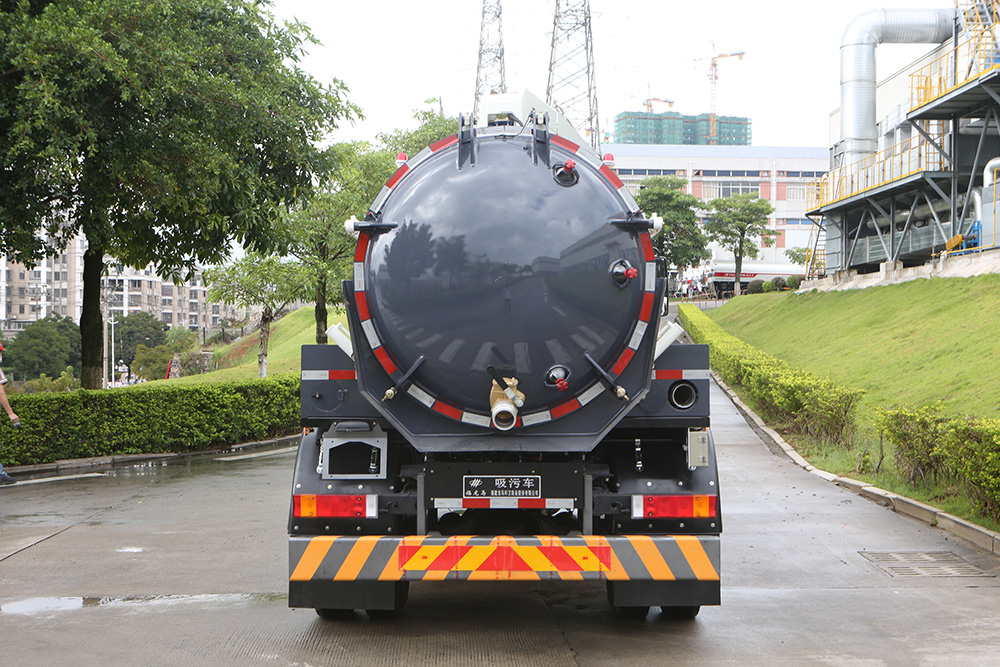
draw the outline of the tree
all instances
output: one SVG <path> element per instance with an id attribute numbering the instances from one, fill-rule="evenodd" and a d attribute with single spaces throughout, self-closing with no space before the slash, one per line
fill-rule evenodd
<path id="1" fill-rule="evenodd" d="M 68 367 L 71 347 L 70 342 L 61 331 L 53 319 L 45 318 L 29 324 L 14 340 L 6 344 L 5 361 L 10 370 L 18 374 L 19 378 L 25 380 L 38 378 L 43 374 L 56 378 Z"/>
<path id="2" fill-rule="evenodd" d="M 811 252 L 808 248 L 801 247 L 787 248 L 784 253 L 787 258 L 795 265 L 805 266 L 808 264 Z"/>
<path id="3" fill-rule="evenodd" d="M 98 388 L 101 380 L 102 334 L 100 283 L 106 255 L 129 267 L 153 264 L 162 276 L 178 275 L 196 264 L 214 264 L 224 259 L 233 240 L 254 251 L 273 246 L 272 224 L 282 208 L 310 194 L 318 175 L 329 167 L 325 154 L 315 146 L 339 120 L 359 114 L 345 99 L 341 82 L 322 85 L 295 65 L 307 45 L 315 41 L 302 23 L 276 25 L 263 2 L 255 0 L 13 0 L 0 3 L 0 175 L 0 252 L 29 267 L 65 246 L 69 239 L 82 232 L 89 244 L 84 257 L 81 329 L 83 387 Z"/>
<path id="4" fill-rule="evenodd" d="M 651 239 L 658 255 L 665 258 L 668 265 L 681 270 L 685 268 L 695 266 L 710 256 L 707 246 L 708 240 L 698 225 L 698 217 L 695 211 L 699 206 L 700 201 L 693 196 L 685 193 L 683 189 L 688 181 L 678 176 L 656 176 L 642 180 L 636 201 L 640 208 L 647 212 L 654 213 L 663 218 L 663 228 Z"/>
<path id="5" fill-rule="evenodd" d="M 74 377 L 79 378 L 81 373 L 81 345 L 80 328 L 71 318 L 54 314 L 51 314 L 45 318 L 51 320 L 55 325 L 57 329 L 67 340 L 70 346 L 69 350 L 68 365 L 73 368 Z"/>
<path id="6" fill-rule="evenodd" d="M 258 359 L 259 378 L 267 377 L 267 352 L 271 323 L 293 302 L 308 295 L 309 276 L 299 264 L 283 260 L 274 256 L 265 256 L 252 253 L 230 264 L 205 271 L 206 282 L 210 283 L 209 298 L 246 308 L 257 306 L 262 307 Z"/>
<path id="7" fill-rule="evenodd" d="M 767 200 L 761 200 L 757 193 L 735 194 L 731 197 L 714 199 L 708 204 L 712 213 L 712 218 L 704 223 L 704 228 L 711 239 L 733 253 L 735 262 L 734 294 L 739 296 L 743 261 L 744 257 L 755 258 L 759 256 L 758 240 L 765 246 L 770 246 L 777 233 L 767 228 L 767 217 L 775 210 Z"/>
<path id="8" fill-rule="evenodd" d="M 175 353 L 168 345 L 164 344 L 150 348 L 141 344 L 136 349 L 133 364 L 136 376 L 145 380 L 152 380 L 165 379 L 170 361 Z"/>
<path id="9" fill-rule="evenodd" d="M 139 345 L 149 348 L 154 348 L 165 343 L 167 339 L 167 327 L 159 320 L 149 313 L 141 311 L 127 315 L 115 325 L 115 352 L 118 359 L 112 362 L 116 364 L 119 359 L 128 367 L 128 377 L 131 381 L 133 364 Z"/>
<path id="10" fill-rule="evenodd" d="M 418 121 L 418 127 L 413 130 L 397 130 L 391 133 L 382 133 L 378 135 L 378 140 L 394 156 L 400 152 L 405 153 L 408 157 L 412 157 L 433 143 L 443 138 L 456 134 L 458 130 L 458 118 L 445 116 L 430 109 L 413 109 L 413 118 Z M 425 104 L 432 105 L 438 103 L 436 98 L 425 100 Z"/>
<path id="11" fill-rule="evenodd" d="M 331 149 L 337 167 L 332 173 L 325 190 L 306 204 L 295 208 L 283 218 L 280 224 L 290 254 L 300 260 L 313 287 L 315 303 L 316 344 L 326 344 L 328 321 L 327 304 L 342 304 L 341 281 L 351 275 L 352 260 L 357 243 L 356 239 L 345 231 L 344 222 L 352 216 L 362 220 L 367 210 L 395 169 L 394 155 L 386 149 L 376 149 L 364 142 L 335 144 Z"/>

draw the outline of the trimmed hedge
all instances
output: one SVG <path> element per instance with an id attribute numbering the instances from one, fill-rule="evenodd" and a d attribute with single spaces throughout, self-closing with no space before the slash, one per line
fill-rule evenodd
<path id="1" fill-rule="evenodd" d="M 1000 420 L 981 418 L 944 416 L 940 406 L 914 408 L 905 406 L 879 409 L 877 426 L 880 433 L 897 446 L 897 463 L 901 470 L 911 470 L 911 480 L 918 474 L 949 472 L 970 487 L 977 510 L 1000 522 Z"/>
<path id="2" fill-rule="evenodd" d="M 299 377 L 294 373 L 254 381 L 181 386 L 157 383 L 121 389 L 54 393 L 8 395 L 13 408 L 23 425 L 15 429 L 6 418 L 0 418 L 0 458 L 5 466 L 47 463 L 63 459 L 129 454 L 200 451 L 279 436 L 293 432 L 299 425 Z"/>
<path id="3" fill-rule="evenodd" d="M 842 441 L 853 429 L 856 408 L 864 394 L 863 390 L 846 388 L 803 371 L 791 368 L 784 362 L 762 352 L 727 333 L 700 310 L 689 304 L 680 304 L 680 317 L 685 329 L 695 342 L 709 344 L 711 367 L 728 383 L 742 388 L 750 402 L 765 416 L 789 421 L 797 432 Z"/>

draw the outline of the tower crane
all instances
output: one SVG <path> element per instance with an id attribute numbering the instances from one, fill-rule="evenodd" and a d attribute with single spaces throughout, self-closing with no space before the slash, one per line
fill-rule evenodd
<path id="1" fill-rule="evenodd" d="M 674 102 L 673 100 L 652 97 L 643 101 L 643 103 L 646 107 L 648 112 L 652 113 L 653 109 L 653 102 L 659 102 L 668 104 L 669 108 L 673 106 Z"/>
<path id="2" fill-rule="evenodd" d="M 745 53 L 744 51 L 716 54 L 710 57 L 710 69 L 709 73 L 710 85 L 710 118 L 709 145 L 716 145 L 717 141 L 716 89 L 718 77 L 718 60 L 727 57 L 738 57 L 741 61 Z M 713 54 L 715 50 L 715 43 L 713 40 L 712 45 Z"/>

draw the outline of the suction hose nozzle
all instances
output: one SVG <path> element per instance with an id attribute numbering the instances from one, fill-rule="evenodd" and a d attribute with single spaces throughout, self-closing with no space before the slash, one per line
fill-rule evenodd
<path id="1" fill-rule="evenodd" d="M 503 378 L 505 387 L 501 387 L 494 378 L 492 385 L 490 399 L 492 422 L 497 429 L 503 431 L 511 430 L 517 422 L 519 405 L 523 405 L 524 399 L 524 394 L 517 390 L 517 378 Z"/>

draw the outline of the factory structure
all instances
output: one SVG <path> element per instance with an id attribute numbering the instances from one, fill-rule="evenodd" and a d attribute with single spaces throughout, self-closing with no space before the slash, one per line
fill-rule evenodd
<path id="1" fill-rule="evenodd" d="M 949 263 L 955 255 L 977 255 L 996 247 L 996 183 L 1000 162 L 1000 55 L 998 28 L 1000 5 L 996 0 L 962 2 L 957 8 L 874 10 L 861 14 L 846 27 L 841 44 L 841 106 L 831 116 L 830 170 L 809 187 L 808 215 L 816 223 L 810 274 L 820 276 L 823 263 L 830 282 L 848 281 L 865 274 L 893 274 L 918 266 Z M 894 43 L 926 43 L 929 51 L 903 71 L 876 82 L 876 47 Z"/>

